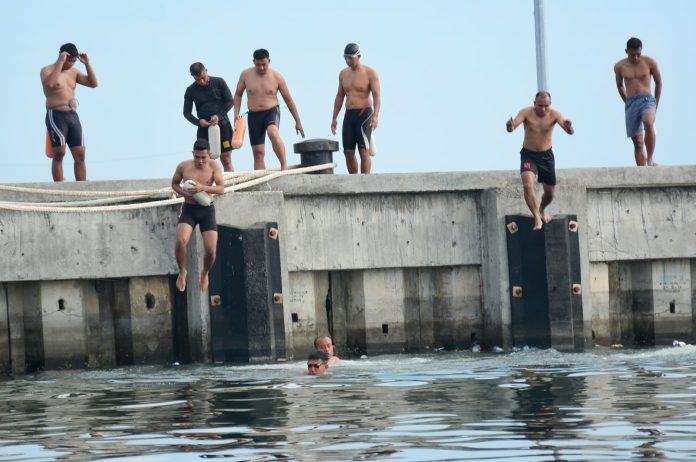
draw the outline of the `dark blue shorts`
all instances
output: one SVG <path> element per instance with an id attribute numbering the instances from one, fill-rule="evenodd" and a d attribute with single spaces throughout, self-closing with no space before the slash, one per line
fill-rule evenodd
<path id="1" fill-rule="evenodd" d="M 279 128 L 280 116 L 280 110 L 278 105 L 265 111 L 248 111 L 248 123 L 250 143 L 252 146 L 257 145 L 265 144 L 265 137 L 268 125 L 275 125 Z"/>
<path id="2" fill-rule="evenodd" d="M 48 109 L 45 120 L 46 125 L 48 129 L 52 147 L 56 147 L 63 146 L 67 144 L 69 147 L 84 146 L 84 142 L 81 124 L 78 116 L 75 111 L 71 111 L 65 112 L 52 109 Z"/>
<path id="3" fill-rule="evenodd" d="M 358 109 L 347 109 L 344 116 L 342 134 L 343 150 L 355 150 L 356 144 L 359 150 L 369 146 L 369 141 L 371 133 L 372 127 L 369 122 L 373 114 L 372 108 L 367 108 Z"/>

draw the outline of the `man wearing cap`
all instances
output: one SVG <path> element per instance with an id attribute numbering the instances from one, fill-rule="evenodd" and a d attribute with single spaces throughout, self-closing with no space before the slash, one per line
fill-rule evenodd
<path id="1" fill-rule="evenodd" d="M 371 170 L 371 159 L 367 148 L 372 130 L 377 128 L 381 103 L 379 78 L 376 71 L 360 62 L 361 54 L 358 44 L 350 43 L 344 48 L 344 58 L 348 67 L 339 72 L 339 82 L 338 91 L 335 99 L 331 130 L 335 135 L 337 124 L 337 118 L 345 97 L 346 101 L 342 137 L 344 153 L 348 171 L 352 174 L 358 174 L 358 164 L 355 154 L 355 146 L 357 145 L 360 156 L 360 173 L 369 174 Z M 371 105 L 374 99 L 374 111 Z"/>
<path id="2" fill-rule="evenodd" d="M 217 162 L 211 162 L 208 139 L 201 138 L 196 140 L 193 147 L 193 159 L 181 162 L 177 167 L 172 179 L 172 189 L 184 198 L 176 231 L 176 246 L 175 253 L 179 271 L 176 286 L 179 291 L 185 291 L 187 278 L 186 261 L 188 243 L 196 225 L 198 225 L 203 239 L 204 251 L 203 267 L 200 278 L 199 287 L 200 291 L 207 291 L 209 283 L 208 275 L 216 257 L 216 248 L 218 236 L 214 206 L 209 201 L 207 205 L 198 204 L 194 197 L 198 193 L 202 192 L 210 194 L 224 194 L 224 181 L 221 168 Z M 182 187 L 182 182 L 186 183 L 186 187 Z"/>
<path id="3" fill-rule="evenodd" d="M 280 170 L 287 170 L 285 147 L 279 133 L 280 111 L 277 94 L 280 93 L 295 121 L 295 130 L 304 138 L 304 132 L 296 106 L 291 96 L 284 77 L 277 71 L 269 67 L 270 61 L 269 52 L 265 49 L 256 49 L 253 54 L 254 67 L 248 68 L 241 73 L 234 96 L 234 116 L 236 120 L 240 115 L 242 97 L 245 90 L 247 94 L 249 136 L 254 158 L 254 170 L 260 170 L 265 169 L 265 138 L 267 133 L 275 153 L 280 163 Z"/>
<path id="4" fill-rule="evenodd" d="M 85 150 L 82 129 L 79 118 L 76 112 L 77 102 L 75 95 L 76 84 L 80 84 L 94 89 L 98 84 L 96 76 L 86 53 L 79 53 L 75 45 L 70 42 L 60 46 L 58 59 L 54 63 L 42 68 L 40 74 L 44 93 L 46 97 L 46 106 L 47 112 L 45 120 L 52 148 L 52 174 L 54 182 L 64 181 L 62 162 L 66 151 L 66 144 L 69 146 L 74 159 L 74 173 L 76 181 L 86 181 Z M 84 64 L 87 74 L 84 74 L 74 66 L 77 60 Z"/>
<path id="5" fill-rule="evenodd" d="M 197 62 L 190 65 L 190 72 L 195 82 L 185 90 L 183 113 L 184 117 L 197 127 L 197 138 L 208 138 L 208 128 L 212 125 L 220 125 L 220 140 L 221 152 L 220 159 L 226 172 L 233 171 L 231 156 L 232 147 L 231 143 L 233 131 L 228 114 L 233 105 L 233 100 L 231 92 L 223 78 L 210 76 L 203 63 Z M 193 116 L 192 111 L 194 102 L 196 106 L 197 117 Z"/>

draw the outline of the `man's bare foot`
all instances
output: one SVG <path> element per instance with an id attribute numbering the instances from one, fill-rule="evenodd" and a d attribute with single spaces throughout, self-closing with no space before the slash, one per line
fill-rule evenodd
<path id="1" fill-rule="evenodd" d="M 177 279 L 176 284 L 177 289 L 181 292 L 184 292 L 186 288 L 186 282 L 187 272 L 186 270 L 182 270 L 179 274 Z"/>
<path id="2" fill-rule="evenodd" d="M 552 219 L 552 216 L 543 210 L 540 210 L 540 215 L 542 220 L 545 224 L 549 223 Z"/>
<path id="3" fill-rule="evenodd" d="M 535 224 L 533 229 L 534 231 L 538 231 L 542 229 L 543 225 L 543 221 L 542 221 L 541 217 L 535 217 Z"/>
<path id="4" fill-rule="evenodd" d="M 656 162 L 652 160 L 648 161 L 647 165 L 650 166 L 656 166 L 660 165 Z"/>
<path id="5" fill-rule="evenodd" d="M 204 292 L 208 290 L 209 282 L 209 278 L 207 273 L 203 274 L 202 273 L 199 284 L 199 288 L 201 292 Z"/>

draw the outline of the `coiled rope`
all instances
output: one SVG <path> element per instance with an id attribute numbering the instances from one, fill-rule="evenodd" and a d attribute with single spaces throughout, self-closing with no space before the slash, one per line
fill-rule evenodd
<path id="1" fill-rule="evenodd" d="M 49 205 L 39 203 L 0 201 L 0 209 L 36 212 L 55 212 L 59 213 L 82 212 L 123 211 L 159 207 L 182 203 L 184 197 L 176 197 L 168 199 L 117 205 L 103 205 L 107 204 L 133 201 L 156 196 L 170 197 L 175 194 L 171 186 L 152 190 L 128 191 L 70 191 L 23 187 L 7 185 L 0 185 L 0 191 L 8 191 L 35 194 L 47 194 L 84 197 L 100 197 L 108 196 L 107 198 L 78 201 L 56 202 Z M 267 182 L 282 176 L 306 173 L 337 167 L 337 163 L 328 163 L 315 166 L 295 168 L 281 171 L 265 170 L 250 172 L 232 172 L 224 174 L 225 182 L 225 193 L 236 191 Z"/>

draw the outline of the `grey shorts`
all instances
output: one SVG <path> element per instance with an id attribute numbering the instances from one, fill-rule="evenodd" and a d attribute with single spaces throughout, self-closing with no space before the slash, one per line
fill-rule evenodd
<path id="1" fill-rule="evenodd" d="M 643 133 L 643 126 L 642 119 L 647 114 L 655 115 L 656 109 L 656 99 L 649 93 L 645 93 L 627 98 L 625 105 L 625 112 L 627 136 L 631 137 L 639 135 Z"/>

